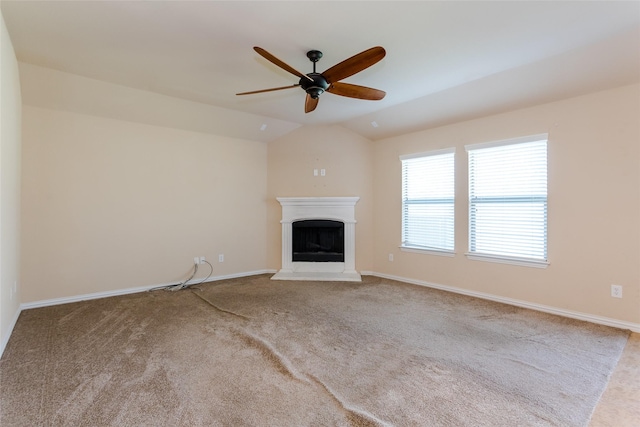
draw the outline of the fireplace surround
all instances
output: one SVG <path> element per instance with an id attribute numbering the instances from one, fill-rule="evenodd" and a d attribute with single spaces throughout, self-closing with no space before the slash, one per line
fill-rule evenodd
<path id="1" fill-rule="evenodd" d="M 316 280 L 339 281 L 361 281 L 361 276 L 355 269 L 355 205 L 360 197 L 278 197 L 278 201 L 282 207 L 282 268 L 271 279 L 276 280 Z M 335 221 L 343 224 L 344 243 L 343 250 L 343 262 L 329 261 L 314 262 L 293 260 L 293 222 L 310 221 Z"/>

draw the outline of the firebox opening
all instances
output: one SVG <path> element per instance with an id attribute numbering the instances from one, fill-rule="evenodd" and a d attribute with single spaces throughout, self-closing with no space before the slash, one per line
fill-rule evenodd
<path id="1" fill-rule="evenodd" d="M 292 222 L 292 262 L 344 262 L 344 222 L 328 220 L 304 220 Z"/>

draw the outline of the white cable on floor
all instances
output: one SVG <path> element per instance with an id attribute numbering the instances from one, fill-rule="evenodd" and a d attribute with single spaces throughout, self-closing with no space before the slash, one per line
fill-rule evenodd
<path id="1" fill-rule="evenodd" d="M 187 284 L 194 278 L 198 271 L 199 265 L 194 263 L 194 270 L 191 276 L 186 280 L 177 284 L 159 287 L 150 289 L 150 291 L 161 290 L 176 291 L 189 288 L 194 285 L 198 285 L 203 283 L 208 280 L 211 276 L 213 272 L 213 265 L 206 260 L 202 261 L 210 266 L 210 271 L 208 275 L 204 279 L 197 283 L 193 284 Z"/>

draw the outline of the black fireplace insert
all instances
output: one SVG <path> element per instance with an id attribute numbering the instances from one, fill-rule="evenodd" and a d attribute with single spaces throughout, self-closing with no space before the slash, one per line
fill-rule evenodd
<path id="1" fill-rule="evenodd" d="M 304 220 L 292 222 L 292 262 L 344 262 L 344 222 L 328 220 Z"/>

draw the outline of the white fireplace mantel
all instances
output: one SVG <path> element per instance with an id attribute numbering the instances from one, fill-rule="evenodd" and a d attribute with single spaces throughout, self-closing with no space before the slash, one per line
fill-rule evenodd
<path id="1" fill-rule="evenodd" d="M 277 199 L 282 207 L 282 269 L 271 278 L 275 280 L 318 280 L 341 281 L 361 281 L 361 276 L 355 269 L 355 205 L 360 197 L 283 197 Z M 297 221 L 314 219 L 319 220 L 332 220 L 344 222 L 344 262 L 292 262 L 292 224 Z"/>

